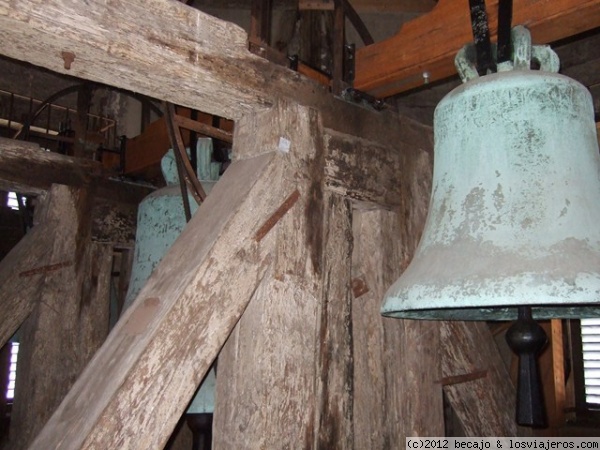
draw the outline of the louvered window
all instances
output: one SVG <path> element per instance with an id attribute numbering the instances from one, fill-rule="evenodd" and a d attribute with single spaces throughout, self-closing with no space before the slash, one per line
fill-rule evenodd
<path id="1" fill-rule="evenodd" d="M 581 319 L 581 333 L 583 356 L 584 381 L 585 389 L 585 402 L 591 406 L 600 405 L 600 318 L 594 319 Z"/>
<path id="2" fill-rule="evenodd" d="M 5 397 L 8 402 L 12 402 L 14 398 L 15 383 L 16 377 L 17 363 L 19 347 L 19 343 L 13 342 L 11 343 L 10 352 L 9 370 L 8 379 L 8 383 L 5 390 Z"/>

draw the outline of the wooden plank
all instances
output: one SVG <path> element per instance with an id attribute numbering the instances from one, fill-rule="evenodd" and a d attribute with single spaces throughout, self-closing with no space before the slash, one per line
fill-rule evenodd
<path id="1" fill-rule="evenodd" d="M 325 168 L 326 177 L 325 181 L 327 188 L 336 193 L 356 200 L 374 203 L 387 208 L 393 208 L 401 206 L 403 185 L 397 182 L 399 173 L 405 173 L 404 158 L 401 152 L 395 150 L 392 145 L 384 146 L 365 139 L 361 139 L 355 136 L 340 133 L 327 129 L 325 140 L 328 150 L 328 163 Z M 423 129 L 425 133 L 431 130 Z M 402 143 L 395 143 L 402 147 Z"/>
<path id="2" fill-rule="evenodd" d="M 354 274 L 363 276 L 369 290 L 353 301 L 354 381 L 354 430 L 356 439 L 353 447 L 358 449 L 377 448 L 405 448 L 405 436 L 442 436 L 444 432 L 442 388 L 438 381 L 441 376 L 441 364 L 439 323 L 423 321 L 406 321 L 380 317 L 381 301 L 387 289 L 398 277 L 406 265 L 407 254 L 411 254 L 418 238 L 413 235 L 411 243 L 401 238 L 408 230 L 408 223 L 399 213 L 379 210 L 361 211 L 354 213 Z"/>
<path id="3" fill-rule="evenodd" d="M 417 163 L 424 164 L 430 172 L 430 161 L 412 157 L 412 151 L 421 150 L 429 154 L 433 151 L 433 129 L 410 119 L 400 118 L 389 111 L 375 112 L 333 99 L 329 105 L 321 110 L 324 129 L 324 140 L 326 148 L 324 182 L 327 190 L 355 200 L 376 205 L 387 209 L 398 208 L 402 203 L 402 193 L 403 185 L 397 180 L 406 175 L 415 186 L 426 183 L 427 177 L 416 178 L 409 175 L 423 168 L 413 166 Z M 256 138 L 258 130 L 266 130 L 273 127 L 272 123 L 265 119 L 266 115 L 257 114 L 243 120 L 255 120 L 255 124 L 236 132 L 236 138 L 249 142 Z M 265 140 L 263 151 L 279 147 L 287 136 L 269 133 Z M 245 158 L 249 151 L 238 145 L 234 151 L 234 158 Z M 424 198 L 425 208 L 427 208 L 429 193 Z"/>
<path id="4" fill-rule="evenodd" d="M 14 59 L 27 61 L 54 71 L 119 87 L 173 103 L 198 109 L 222 117 L 236 119 L 259 108 L 268 108 L 279 95 L 309 99 L 321 90 L 310 80 L 286 68 L 274 65 L 251 53 L 247 48 L 248 38 L 244 30 L 232 23 L 220 20 L 181 3 L 167 0 L 117 0 L 109 2 L 93 1 L 86 4 L 76 0 L 52 0 L 44 3 L 43 8 L 34 0 L 1 0 L 0 5 L 0 38 L 3 43 L 1 53 Z M 65 50 L 75 55 L 70 69 L 66 69 L 61 54 Z M 23 52 L 23 42 L 27 42 L 27 51 Z"/>
<path id="5" fill-rule="evenodd" d="M 37 209 L 36 218 L 37 224 L 21 240 L 0 263 L 0 277 L 3 281 L 0 287 L 0 309 L 2 316 L 0 322 L 0 341 L 3 346 L 33 310 L 37 302 L 36 298 L 42 290 L 46 277 L 59 276 L 68 268 L 74 265 L 73 257 L 68 246 L 75 243 L 79 223 L 82 219 L 81 215 L 74 212 L 74 195 L 69 187 L 54 185 L 50 190 L 44 206 L 41 200 Z"/>
<path id="6" fill-rule="evenodd" d="M 356 53 L 356 73 L 354 87 L 380 98 L 400 93 L 424 85 L 423 73 L 429 73 L 429 82 L 434 82 L 455 75 L 454 58 L 460 48 L 473 40 L 468 9 L 468 5 L 451 0 L 440 0 L 437 5 L 431 12 L 406 23 L 395 36 L 370 46 L 358 49 Z M 515 2 L 513 10 L 513 23 L 527 26 L 530 30 L 535 44 L 547 44 L 600 26 L 600 0 L 564 0 L 549 2 L 538 1 Z M 496 36 L 498 0 L 488 0 L 486 3 L 492 39 Z"/>
<path id="7" fill-rule="evenodd" d="M 558 427 L 563 426 L 565 422 L 566 388 L 565 371 L 565 358 L 564 351 L 565 345 L 563 335 L 562 319 L 551 319 L 551 340 L 553 385 L 554 399 L 553 426 Z"/>
<path id="8" fill-rule="evenodd" d="M 390 13 L 423 13 L 431 11 L 436 4 L 435 0 L 363 0 L 350 0 L 355 9 L 359 12 L 371 13 L 375 12 Z"/>
<path id="9" fill-rule="evenodd" d="M 387 172 L 387 166 L 396 167 L 393 207 L 390 211 L 363 209 L 354 213 L 354 238 L 353 275 L 355 279 L 362 279 L 365 285 L 353 302 L 354 380 L 354 398 L 355 448 L 404 448 L 406 436 L 442 436 L 444 431 L 441 377 L 441 345 L 439 324 L 435 322 L 399 320 L 380 317 L 381 301 L 387 289 L 400 275 L 407 266 L 416 248 L 425 222 L 431 188 L 433 142 L 430 129 L 425 127 L 411 139 L 414 145 L 404 145 L 406 132 L 399 123 L 394 128 L 390 123 L 387 145 L 377 139 L 372 142 L 332 133 L 330 135 L 344 143 L 333 154 L 340 152 L 345 156 L 339 159 L 340 174 L 355 164 L 364 165 L 364 158 L 374 157 L 367 165 L 380 172 L 381 181 L 392 174 Z M 402 155 L 397 166 L 389 160 L 395 152 Z M 359 151 L 351 156 L 353 142 Z M 366 191 L 377 191 L 379 187 L 372 185 Z M 388 145 L 394 150 L 382 151 Z M 344 176 L 349 178 L 353 170 Z M 386 195 L 380 191 L 379 198 Z M 362 130 L 371 129 L 366 125 Z M 363 181 L 362 186 L 369 184 Z"/>
<path id="10" fill-rule="evenodd" d="M 287 174 L 277 189 L 286 192 L 299 192 L 296 202 L 278 226 L 273 270 L 258 290 L 219 357 L 217 388 L 218 407 L 215 412 L 214 429 L 214 448 L 248 448 L 248 443 L 257 448 L 351 448 L 347 444 L 352 441 L 351 398 L 351 345 L 349 333 L 348 297 L 350 289 L 349 230 L 350 205 L 342 197 L 324 193 L 323 176 L 324 149 L 322 141 L 322 130 L 316 111 L 282 101 L 271 112 L 245 118 L 236 125 L 234 144 L 241 147 L 236 157 L 245 157 L 279 146 L 286 154 Z"/>
<path id="11" fill-rule="evenodd" d="M 548 428 L 542 431 L 540 435 L 551 436 L 559 431 L 565 424 L 566 386 L 565 374 L 567 369 L 565 365 L 565 357 L 564 353 L 565 345 L 563 338 L 562 319 L 552 319 L 547 321 L 541 321 L 539 324 L 544 330 L 548 339 L 548 344 L 542 350 L 537 358 L 539 374 L 543 393 L 545 410 Z M 518 358 L 515 354 L 513 358 L 512 376 L 516 383 L 518 375 Z"/>
<path id="12" fill-rule="evenodd" d="M 250 40 L 254 42 L 260 42 L 270 46 L 272 4 L 271 0 L 252 0 L 251 5 L 251 17 L 249 35 Z"/>
<path id="13" fill-rule="evenodd" d="M 441 322 L 442 362 L 442 370 L 444 377 L 448 377 L 483 370 L 487 371 L 487 376 L 463 383 L 444 386 L 444 391 L 467 436 L 521 436 L 522 431 L 518 430 L 515 419 L 516 407 L 516 392 L 504 363 L 501 358 L 491 332 L 484 322 L 469 322 L 453 321 L 451 322 Z"/>
<path id="14" fill-rule="evenodd" d="M 57 153 L 42 151 L 37 144 L 12 139 L 0 138 L 0 186 L 7 190 L 15 190 L 24 194 L 32 194 L 37 195 L 40 191 L 49 189 L 53 183 L 79 187 L 89 185 L 93 180 L 96 188 L 96 195 L 115 201 L 138 204 L 140 200 L 154 190 L 145 186 L 108 179 L 108 173 L 104 171 L 101 163 L 91 160 L 66 156 Z"/>
<path id="15" fill-rule="evenodd" d="M 341 450 L 355 448 L 354 422 L 353 418 L 354 384 L 353 353 L 351 275 L 352 265 L 352 209 L 349 199 L 328 192 L 324 197 L 323 214 L 323 262 L 321 282 L 321 298 L 322 302 L 317 347 L 318 357 L 316 371 L 318 377 L 317 392 L 319 402 L 317 409 L 317 431 L 315 448 L 322 449 Z"/>
<path id="16" fill-rule="evenodd" d="M 206 136 L 221 140 L 228 143 L 233 143 L 233 137 L 232 133 L 225 131 L 220 129 L 186 117 L 179 115 L 175 115 L 175 120 L 178 125 L 183 128 L 197 132 Z"/>
<path id="17" fill-rule="evenodd" d="M 281 178 L 281 160 L 271 152 L 261 156 L 233 163 L 157 267 L 131 307 L 125 312 L 105 342 L 32 445 L 31 449 L 162 448 L 195 391 L 245 307 L 269 265 L 269 257 L 272 247 L 272 232 L 259 242 L 254 239 L 255 232 L 284 199 L 283 193 L 273 187 Z"/>
<path id="18" fill-rule="evenodd" d="M 110 295 L 110 277 L 112 265 L 112 246 L 91 243 L 89 216 L 70 210 L 70 216 L 63 216 L 64 230 L 55 240 L 51 251 L 55 257 L 62 252 L 64 257 L 74 261 L 69 266 L 47 273 L 39 290 L 33 298 L 35 306 L 31 314 L 20 328 L 19 368 L 10 428 L 10 449 L 25 450 L 59 405 L 85 366 L 100 346 L 108 333 L 108 318 Z M 74 203 L 71 208 L 81 210 L 86 204 L 72 191 Z M 88 221 L 87 226 L 83 224 L 76 228 L 68 225 L 77 221 Z M 62 190 L 67 192 L 74 189 L 61 186 Z"/>

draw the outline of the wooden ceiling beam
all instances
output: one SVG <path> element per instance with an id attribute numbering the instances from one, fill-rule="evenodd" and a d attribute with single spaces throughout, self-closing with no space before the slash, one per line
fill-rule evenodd
<path id="1" fill-rule="evenodd" d="M 451 0 L 440 0 L 437 5 L 431 12 L 406 23 L 395 36 L 375 44 L 356 50 L 356 73 L 354 87 L 379 98 L 386 97 L 423 86 L 425 79 L 423 74 L 428 73 L 428 82 L 434 82 L 455 75 L 454 58 L 460 48 L 473 40 L 468 4 Z M 557 0 L 552 2 L 538 1 L 515 1 L 513 9 L 513 23 L 528 26 L 535 44 L 548 44 L 600 26 L 600 0 Z M 492 40 L 496 37 L 498 0 L 486 1 Z"/>
<path id="2" fill-rule="evenodd" d="M 165 0 L 120 0 L 83 2 L 74 0 L 49 0 L 42 4 L 33 0 L 0 0 L 0 52 L 8 57 L 27 62 L 61 73 L 114 86 L 226 118 L 237 119 L 246 114 L 270 107 L 279 95 L 303 100 L 304 104 L 316 93 L 321 93 L 326 90 L 297 72 L 275 65 L 251 53 L 248 49 L 248 37 L 245 31 L 235 24 L 218 19 L 182 3 Z M 65 54 L 74 55 L 69 65 L 62 59 Z"/>
<path id="3" fill-rule="evenodd" d="M 436 5 L 436 0 L 395 0 L 391 1 L 387 0 L 351 0 L 350 2 L 355 9 L 359 12 L 374 13 L 423 13 L 431 11 Z"/>

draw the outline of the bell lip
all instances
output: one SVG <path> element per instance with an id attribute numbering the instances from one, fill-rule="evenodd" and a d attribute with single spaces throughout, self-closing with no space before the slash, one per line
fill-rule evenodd
<path id="1" fill-rule="evenodd" d="M 438 308 L 403 310 L 387 310 L 382 307 L 381 314 L 385 317 L 398 319 L 421 320 L 444 320 L 451 321 L 455 320 L 466 321 L 510 321 L 518 319 L 518 306 L 532 306 L 532 318 L 536 320 L 561 319 L 570 319 L 593 318 L 600 317 L 600 304 L 594 303 L 567 306 L 553 305 L 539 305 L 517 304 L 505 307 L 494 307 L 488 308 L 478 307 L 456 308 Z"/>
<path id="2" fill-rule="evenodd" d="M 409 273 L 410 267 L 387 291 L 381 309 L 381 315 L 402 318 L 456 320 L 511 320 L 517 317 L 517 307 L 527 305 L 533 307 L 534 315 L 538 319 L 561 318 L 579 318 L 583 316 L 582 312 L 593 317 L 600 317 L 600 272 L 591 272 L 563 275 L 544 273 L 521 273 L 503 277 L 460 277 L 449 282 L 437 283 L 430 280 L 415 280 Z"/>

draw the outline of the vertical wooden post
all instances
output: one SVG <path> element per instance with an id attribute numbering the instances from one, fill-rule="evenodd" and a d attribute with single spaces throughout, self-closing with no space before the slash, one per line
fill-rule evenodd
<path id="1" fill-rule="evenodd" d="M 406 220 L 398 213 L 380 210 L 355 212 L 354 229 L 355 244 L 353 272 L 354 297 L 353 316 L 355 388 L 354 394 L 355 448 L 379 448 L 383 449 L 404 448 L 406 436 L 442 436 L 444 431 L 442 388 L 437 382 L 441 374 L 440 336 L 438 322 L 414 321 L 383 318 L 380 314 L 381 302 L 386 290 L 401 273 L 406 264 L 407 254 L 411 254 L 419 238 L 413 234 L 408 241 L 402 237 L 409 235 Z"/>
<path id="2" fill-rule="evenodd" d="M 86 136 L 88 129 L 88 112 L 89 112 L 92 99 L 93 90 L 91 84 L 85 84 L 78 90 L 77 97 L 77 113 L 76 118 L 73 151 L 73 156 L 88 158 L 90 156 L 86 154 Z"/>
<path id="3" fill-rule="evenodd" d="M 317 424 L 318 434 L 315 449 L 354 449 L 353 394 L 354 386 L 352 319 L 351 274 L 351 261 L 353 245 L 352 226 L 352 207 L 349 200 L 327 192 L 324 199 L 323 258 L 323 265 L 321 283 L 321 306 L 319 336 L 317 347 L 318 356 L 317 365 L 318 386 L 317 393 L 319 400 L 317 412 Z"/>
<path id="4" fill-rule="evenodd" d="M 219 356 L 217 383 L 217 404 L 214 421 L 214 448 L 306 448 L 339 449 L 352 447 L 352 343 L 350 313 L 350 278 L 352 241 L 350 203 L 341 197 L 323 192 L 324 156 L 323 132 L 317 112 L 296 104 L 280 103 L 274 111 L 236 124 L 235 146 L 239 145 L 238 158 L 278 145 L 286 154 L 286 173 L 283 184 L 277 188 L 297 195 L 297 202 L 278 225 L 274 266 L 257 291 Z"/>
<path id="5" fill-rule="evenodd" d="M 251 18 L 249 36 L 250 41 L 270 45 L 271 27 L 271 16 L 272 0 L 253 0 L 251 3 Z"/>
<path id="6" fill-rule="evenodd" d="M 90 246 L 90 234 L 91 230 L 90 197 L 86 190 L 54 185 L 50 192 L 46 211 L 47 219 L 55 221 L 54 239 L 47 250 L 48 258 L 45 265 L 21 273 L 21 277 L 42 276 L 42 282 L 34 300 L 35 307 L 20 329 L 20 349 L 15 397 L 10 430 L 10 449 L 25 449 L 62 400 L 85 365 L 103 341 L 108 331 L 108 305 L 109 284 L 112 256 L 112 248 L 98 244 Z"/>

